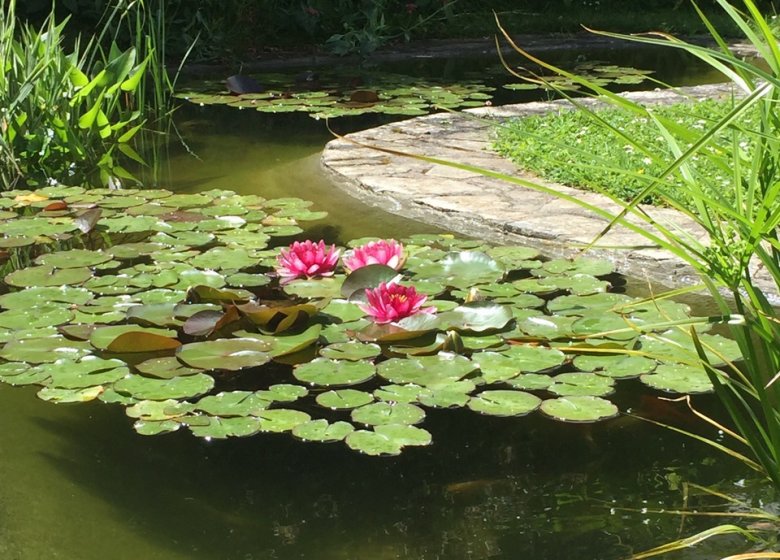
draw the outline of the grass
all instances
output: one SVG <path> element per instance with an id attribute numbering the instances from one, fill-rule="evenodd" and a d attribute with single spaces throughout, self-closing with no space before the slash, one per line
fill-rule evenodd
<path id="1" fill-rule="evenodd" d="M 639 118 L 615 107 L 595 111 L 598 120 L 582 112 L 566 110 L 545 115 L 513 119 L 499 128 L 495 145 L 497 151 L 523 168 L 545 179 L 566 185 L 605 193 L 627 202 L 643 192 L 675 159 L 675 155 L 664 137 L 648 118 Z M 694 156 L 691 163 L 698 174 L 705 174 L 711 179 L 704 187 L 729 193 L 734 179 L 726 170 L 733 169 L 733 134 L 741 129 L 755 129 L 759 114 L 755 110 L 742 115 L 739 125 L 719 132 L 711 141 L 709 150 L 720 151 L 729 162 L 726 167 L 710 158 Z M 724 117 L 733 107 L 733 101 L 704 100 L 652 108 L 652 114 L 677 124 L 684 131 L 703 132 Z M 689 208 L 693 204 L 683 177 L 671 176 L 657 189 L 646 193 L 639 202 L 664 205 L 666 200 L 672 199 Z M 745 135 L 736 145 L 741 150 L 748 153 L 752 148 L 751 136 Z M 620 136 L 615 131 L 633 139 L 645 148 L 640 150 Z M 678 139 L 686 150 L 692 143 L 691 137 Z"/>

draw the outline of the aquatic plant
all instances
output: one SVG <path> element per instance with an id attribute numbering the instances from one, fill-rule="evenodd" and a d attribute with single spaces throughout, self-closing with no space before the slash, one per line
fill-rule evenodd
<path id="1" fill-rule="evenodd" d="M 740 357 L 733 341 L 704 332 L 721 318 L 691 317 L 687 306 L 669 301 L 652 302 L 609 291 L 614 270 L 610 263 L 588 259 L 542 261 L 535 249 L 492 245 L 440 235 L 419 235 L 401 240 L 408 256 L 400 270 L 374 263 L 350 272 L 337 265 L 336 247 L 304 240 L 296 242 L 335 266 L 330 276 L 283 278 L 276 271 L 283 253 L 290 253 L 290 238 L 304 233 L 298 222 L 323 218 L 306 201 L 290 198 L 267 200 L 220 190 L 180 195 L 164 190 L 114 190 L 56 186 L 37 190 L 0 192 L 0 262 L 5 268 L 5 291 L 0 298 L 0 381 L 14 385 L 39 385 L 38 397 L 56 403 L 98 400 L 123 406 L 140 434 L 154 435 L 184 429 L 204 438 L 244 437 L 263 432 L 287 432 L 306 441 L 344 441 L 349 448 L 373 455 L 397 455 L 404 447 L 430 444 L 433 436 L 422 426 L 428 408 L 464 408 L 493 416 L 522 416 L 536 411 L 557 421 L 592 422 L 616 416 L 618 409 L 609 399 L 623 380 L 637 378 L 650 391 L 693 393 L 713 390 L 706 373 L 689 365 L 699 362 L 694 343 L 673 330 L 678 325 L 696 324 L 711 361 L 726 364 Z M 375 301 L 382 323 L 373 320 L 368 292 L 380 295 Z M 346 245 L 353 249 L 382 240 L 357 238 Z"/>
<path id="2" fill-rule="evenodd" d="M 286 280 L 303 277 L 307 278 L 332 276 L 339 259 L 340 251 L 336 250 L 335 246 L 326 247 L 325 242 L 321 240 L 315 243 L 310 240 L 300 242 L 296 241 L 286 249 L 281 250 L 278 258 L 277 274 Z"/>
<path id="3" fill-rule="evenodd" d="M 376 324 L 393 323 L 419 313 L 426 313 L 431 314 L 437 312 L 435 307 L 422 308 L 428 296 L 418 294 L 413 286 L 405 286 L 391 282 L 380 282 L 376 288 L 365 290 L 366 303 L 359 304 L 359 308 L 372 318 Z"/>
<path id="4" fill-rule="evenodd" d="M 403 266 L 405 259 L 403 245 L 392 239 L 386 240 L 371 241 L 362 246 L 347 251 L 342 258 L 343 264 L 346 270 L 351 272 L 368 265 L 377 264 L 385 265 L 391 268 L 398 270 Z"/>

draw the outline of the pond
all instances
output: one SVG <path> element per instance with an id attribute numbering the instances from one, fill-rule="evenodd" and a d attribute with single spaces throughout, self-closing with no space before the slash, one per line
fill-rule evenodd
<path id="1" fill-rule="evenodd" d="M 356 454 L 342 445 L 304 443 L 282 435 L 266 434 L 224 441 L 197 439 L 185 430 L 153 438 L 136 435 L 122 407 L 95 402 L 73 405 L 56 405 L 38 400 L 33 390 L 0 384 L 0 408 L 4 420 L 0 440 L 0 557 L 12 559 L 65 558 L 396 559 L 571 558 L 584 559 L 618 559 L 725 521 L 651 513 L 683 507 L 680 483 L 716 484 L 751 501 L 757 494 L 741 467 L 684 438 L 630 417 L 583 425 L 554 422 L 537 415 L 520 418 L 484 417 L 465 410 L 429 410 L 426 425 L 436 439 L 432 446 L 412 449 L 397 457 L 379 458 Z M 221 107 L 184 107 L 176 117 L 179 129 L 198 160 L 174 144 L 156 186 L 183 192 L 204 191 L 215 187 L 268 197 L 295 196 L 315 201 L 315 208 L 330 212 L 327 221 L 313 223 L 311 236 L 339 242 L 362 236 L 402 237 L 432 230 L 427 226 L 377 211 L 337 193 L 319 171 L 318 152 L 330 137 L 322 122 L 300 114 L 270 115 Z M 685 428 L 698 429 L 694 418 L 679 404 L 663 402 L 636 381 L 626 381 L 616 404 Z M 727 536 L 676 557 L 704 559 L 744 550 L 744 542 Z M 366 115 L 333 122 L 339 133 L 384 122 L 388 117 Z M 624 65 L 622 50 L 582 56 Z M 697 79 L 693 71 L 662 80 L 687 82 Z M 441 65 L 425 61 L 416 70 L 432 73 Z M 680 67 L 657 59 L 658 71 Z M 699 406 L 712 410 L 713 400 L 702 396 Z M 701 507 L 702 501 L 692 497 L 690 507 Z"/>

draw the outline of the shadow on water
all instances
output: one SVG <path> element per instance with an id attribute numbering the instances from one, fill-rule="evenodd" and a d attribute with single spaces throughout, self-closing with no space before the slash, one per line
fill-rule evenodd
<path id="1" fill-rule="evenodd" d="M 486 418 L 467 411 L 431 411 L 425 426 L 435 435 L 433 447 L 409 450 L 398 458 L 370 458 L 353 453 L 340 444 L 323 445 L 297 442 L 288 435 L 260 435 L 245 439 L 205 442 L 185 433 L 146 438 L 134 434 L 120 408 L 95 404 L 64 408 L 67 415 L 36 415 L 31 429 L 58 443 L 55 447 L 38 449 L 36 455 L 54 473 L 45 484 L 70 488 L 74 518 L 60 520 L 58 549 L 65 559 L 78 549 L 80 558 L 133 558 L 138 546 L 146 558 L 215 558 L 260 559 L 294 558 L 351 559 L 429 558 L 433 559 L 534 558 L 616 559 L 660 543 L 658 535 L 674 535 L 679 518 L 608 511 L 612 506 L 669 508 L 679 506 L 679 491 L 671 490 L 673 476 L 710 484 L 730 474 L 730 466 L 715 465 L 691 443 L 644 424 L 620 420 L 592 426 L 558 424 L 535 415 L 518 419 Z M 76 548 L 95 514 L 100 511 L 99 529 L 85 548 Z M 114 553 L 113 532 L 125 533 L 127 550 Z M 46 558 L 48 550 L 30 543 L 28 558 Z M 686 525 L 686 533 L 714 523 L 695 521 Z"/>

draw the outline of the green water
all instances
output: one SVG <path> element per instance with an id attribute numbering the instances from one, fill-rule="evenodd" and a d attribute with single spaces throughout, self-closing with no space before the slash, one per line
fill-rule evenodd
<path id="1" fill-rule="evenodd" d="M 338 445 L 303 444 L 287 436 L 259 435 L 247 439 L 207 442 L 183 433 L 154 437 L 137 436 L 120 408 L 102 404 L 55 405 L 37 400 L 33 390 L 0 386 L 0 559 L 285 559 L 300 558 L 329 560 L 374 559 L 617 559 L 729 520 L 685 517 L 642 511 L 683 507 L 678 480 L 720 485 L 722 489 L 740 494 L 744 468 L 689 440 L 628 417 L 588 426 L 558 424 L 536 415 L 526 418 L 487 418 L 465 411 L 429 411 L 426 426 L 434 435 L 434 445 L 387 459 L 362 457 Z M 313 235 L 342 240 L 364 235 L 402 236 L 432 228 L 369 208 L 335 191 L 320 171 L 318 154 L 329 135 L 323 124 L 299 115 L 270 116 L 219 108 L 188 108 L 179 113 L 178 124 L 197 160 L 174 146 L 159 185 L 186 192 L 218 187 L 270 197 L 295 196 L 316 200 L 316 207 L 330 212 L 329 220 L 314 226 Z M 632 407 L 687 427 L 696 425 L 680 408 L 643 397 L 639 385 L 625 390 L 621 409 Z M 671 558 L 710 559 L 748 549 L 742 540 L 726 536 Z M 377 124 L 363 119 L 336 125 L 347 129 Z"/>

